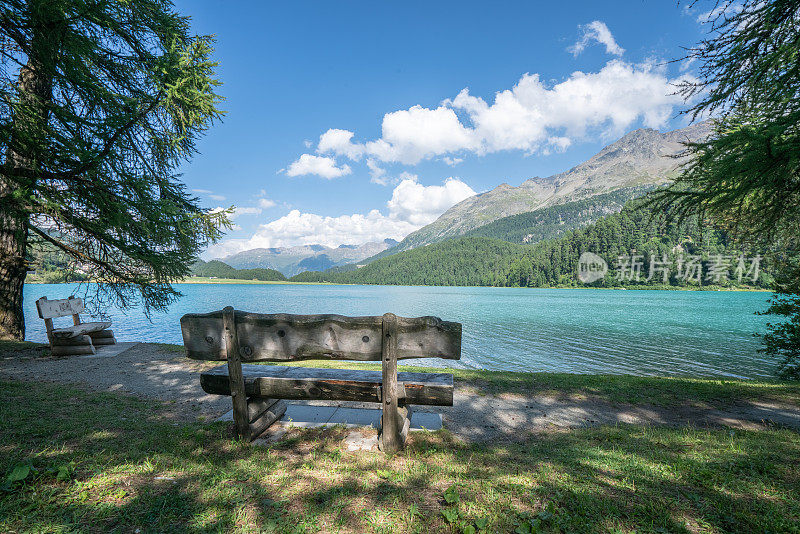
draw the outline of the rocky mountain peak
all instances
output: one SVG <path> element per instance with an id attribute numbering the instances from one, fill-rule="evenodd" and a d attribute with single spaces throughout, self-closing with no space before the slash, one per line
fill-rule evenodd
<path id="1" fill-rule="evenodd" d="M 601 150 L 588 160 L 564 172 L 545 178 L 535 177 L 527 180 L 517 187 L 504 183 L 487 192 L 468 198 L 452 207 L 432 223 L 407 236 L 397 247 L 397 251 L 404 250 L 454 237 L 504 217 L 533 211 L 556 204 L 577 200 L 620 189 L 664 183 L 674 177 L 675 171 L 682 161 L 671 156 L 677 155 L 684 149 L 682 142 L 700 140 L 711 132 L 710 120 L 673 131 L 663 132 L 650 128 L 643 128 L 631 131 Z"/>

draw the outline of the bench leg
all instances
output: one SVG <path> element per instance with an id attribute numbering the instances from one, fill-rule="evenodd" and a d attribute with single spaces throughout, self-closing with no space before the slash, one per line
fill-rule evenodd
<path id="1" fill-rule="evenodd" d="M 405 436 L 403 432 L 408 411 L 403 405 L 405 401 L 400 399 L 397 375 L 397 344 L 398 322 L 397 318 L 394 314 L 388 313 L 383 316 L 382 323 L 382 343 L 381 347 L 382 373 L 381 396 L 382 413 L 379 446 L 385 453 L 391 455 L 401 450 L 405 444 Z"/>
<path id="2" fill-rule="evenodd" d="M 223 309 L 223 318 L 224 336 L 233 409 L 233 415 L 235 431 L 238 438 L 250 441 L 249 420 L 242 368 L 235 322 L 235 310 L 230 306 Z"/>
<path id="3" fill-rule="evenodd" d="M 384 419 L 382 416 L 379 426 L 378 446 L 380 450 L 390 454 L 390 450 L 387 450 L 387 445 L 392 447 L 394 442 L 399 443 L 400 448 L 404 448 L 410 428 L 410 422 L 412 415 L 411 406 L 399 406 L 397 412 L 398 413 L 397 426 L 393 432 L 388 433 L 384 431 Z M 389 440 L 387 436 L 395 435 L 397 440 Z M 386 436 L 386 442 L 383 440 Z"/>
<path id="4" fill-rule="evenodd" d="M 108 329 L 95 332 L 92 332 L 88 334 L 91 337 L 93 345 L 97 346 L 106 345 L 112 345 L 117 343 L 112 330 Z"/>
<path id="5" fill-rule="evenodd" d="M 268 398 L 250 397 L 247 402 L 249 419 L 249 439 L 252 441 L 259 437 L 266 429 L 283 416 L 287 408 L 286 403 L 281 400 Z"/>

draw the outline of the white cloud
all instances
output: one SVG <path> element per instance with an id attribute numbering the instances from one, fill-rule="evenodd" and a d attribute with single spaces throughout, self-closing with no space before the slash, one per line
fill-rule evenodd
<path id="1" fill-rule="evenodd" d="M 236 207 L 233 214 L 232 218 L 236 218 L 243 215 L 259 215 L 262 211 L 262 207 Z"/>
<path id="2" fill-rule="evenodd" d="M 401 110 L 386 114 L 382 121 L 382 139 L 367 144 L 367 150 L 377 156 L 382 160 L 409 163 L 415 163 L 436 155 L 467 149 L 477 149 L 478 142 L 471 129 L 463 125 L 453 109 L 442 105 L 432 110 L 418 105 L 406 110 Z"/>
<path id="3" fill-rule="evenodd" d="M 547 144 L 542 150 L 542 154 L 548 155 L 554 153 L 561 153 L 571 146 L 572 142 L 568 137 L 560 137 L 556 136 L 548 139 Z"/>
<path id="4" fill-rule="evenodd" d="M 287 246 L 305 244 L 319 244 L 334 247 L 344 243 L 353 244 L 379 240 L 389 237 L 400 239 L 416 228 L 410 223 L 384 216 L 377 209 L 365 214 L 342 215 L 337 217 L 323 216 L 311 213 L 303 213 L 298 210 L 293 210 L 288 214 L 276 220 L 261 226 L 259 230 L 250 240 L 250 245 L 261 247 Z"/>
<path id="5" fill-rule="evenodd" d="M 260 207 L 234 207 L 233 212 L 227 216 L 231 221 L 243 215 L 257 215 L 261 214 L 262 210 Z M 223 211 L 227 209 L 219 206 L 210 210 L 209 213 L 218 213 Z"/>
<path id="6" fill-rule="evenodd" d="M 682 73 L 686 72 L 690 70 L 692 66 L 697 60 L 695 57 L 690 57 L 681 61 L 679 65 L 679 69 Z"/>
<path id="7" fill-rule="evenodd" d="M 583 52 L 588 45 L 593 41 L 595 41 L 605 46 L 606 53 L 618 56 L 622 56 L 625 50 L 617 44 L 612 34 L 606 24 L 597 20 L 584 25 L 580 25 L 579 28 L 582 32 L 582 38 L 566 50 L 576 56 Z"/>
<path id="8" fill-rule="evenodd" d="M 403 179 L 395 188 L 391 199 L 387 204 L 392 218 L 409 222 L 418 226 L 429 224 L 450 207 L 467 198 L 476 194 L 467 184 L 455 178 L 448 178 L 443 186 L 425 186 L 416 182 L 416 175 Z"/>
<path id="9" fill-rule="evenodd" d="M 363 147 L 353 144 L 351 140 L 354 135 L 351 131 L 339 129 L 330 129 L 320 136 L 317 152 L 323 153 L 330 152 L 350 158 L 352 160 L 359 160 L 363 153 Z"/>
<path id="10" fill-rule="evenodd" d="M 367 160 L 366 164 L 369 170 L 371 178 L 371 182 L 376 183 L 380 185 L 388 185 L 388 182 L 385 178 L 386 171 L 378 165 L 378 163 L 373 159 L 371 158 Z"/>
<path id="11" fill-rule="evenodd" d="M 450 166 L 455 166 L 459 164 L 464 161 L 463 158 L 445 156 L 442 159 L 443 162 Z"/>
<path id="12" fill-rule="evenodd" d="M 724 1 L 716 5 L 712 10 L 698 14 L 696 19 L 698 23 L 705 24 L 709 23 L 722 22 L 724 16 L 729 16 L 737 14 L 743 11 L 744 7 L 740 2 Z"/>
<path id="13" fill-rule="evenodd" d="M 336 167 L 336 162 L 333 158 L 318 156 L 310 154 L 302 154 L 300 158 L 291 164 L 286 171 L 287 176 L 297 176 L 310 174 L 319 176 L 327 179 L 331 179 L 350 174 L 351 170 L 349 166 L 345 164 L 340 167 Z"/>
<path id="14" fill-rule="evenodd" d="M 211 200 L 222 201 L 226 199 L 226 197 L 222 195 L 216 194 L 213 191 L 205 189 L 192 189 L 192 192 L 208 196 Z"/>
<path id="15" fill-rule="evenodd" d="M 380 161 L 413 164 L 436 155 L 473 147 L 475 140 L 471 130 L 460 122 L 454 110 L 446 106 L 430 109 L 418 105 L 410 108 L 389 113 L 384 116 L 382 124 L 382 135 L 380 139 L 362 144 L 352 142 L 353 132 L 345 130 L 330 129 L 321 136 L 318 151 L 322 153 L 331 153 L 357 160 L 365 153 Z"/>
<path id="16" fill-rule="evenodd" d="M 538 74 L 524 74 L 513 88 L 496 93 L 492 102 L 473 95 L 465 88 L 455 98 L 444 100 L 438 107 L 431 109 L 419 106 L 388 113 L 382 119 L 382 137 L 371 141 L 353 142 L 354 133 L 346 130 L 330 129 L 321 136 L 318 152 L 346 157 L 355 162 L 365 155 L 374 181 L 385 182 L 379 162 L 412 165 L 434 157 L 449 158 L 456 163 L 464 153 L 482 154 L 511 150 L 521 150 L 529 154 L 562 150 L 577 140 L 588 136 L 606 138 L 621 134 L 639 120 L 649 127 L 663 127 L 677 106 L 683 103 L 682 97 L 675 94 L 675 84 L 689 75 L 676 79 L 667 78 L 665 66 L 651 62 L 636 64 L 616 59 L 610 61 L 598 72 L 575 72 L 562 82 L 552 85 L 544 83 Z M 334 168 L 334 160 L 330 157 L 329 168 Z"/>
<path id="17" fill-rule="evenodd" d="M 273 200 L 266 198 L 260 198 L 258 202 L 260 208 L 267 209 L 268 209 L 275 206 L 276 204 Z"/>
<path id="18" fill-rule="evenodd" d="M 385 215 L 378 210 L 372 210 L 365 214 L 351 214 L 332 217 L 292 210 L 286 215 L 270 222 L 260 225 L 258 231 L 249 238 L 227 240 L 211 247 L 204 256 L 209 258 L 222 257 L 244 250 L 250 249 L 315 244 L 320 244 L 333 247 L 343 244 L 358 244 L 390 238 L 399 240 L 420 227 L 432 221 L 453 205 L 476 193 L 466 184 L 455 178 L 448 178 L 443 185 L 425 186 L 417 182 L 417 177 L 406 173 L 387 203 L 389 214 Z"/>

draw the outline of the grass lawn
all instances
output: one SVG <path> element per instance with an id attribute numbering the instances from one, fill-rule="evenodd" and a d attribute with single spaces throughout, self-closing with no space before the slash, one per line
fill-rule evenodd
<path id="1" fill-rule="evenodd" d="M 342 446 L 345 429 L 292 431 L 290 437 L 269 449 L 230 441 L 225 424 L 176 426 L 163 421 L 160 404 L 110 393 L 94 393 L 54 384 L 32 384 L 0 381 L 0 531 L 37 532 L 111 531 L 128 532 L 308 532 L 329 531 L 362 532 L 504 532 L 800 532 L 800 434 L 786 430 L 746 431 L 628 427 L 622 426 L 542 433 L 534 440 L 519 444 L 463 445 L 455 442 L 446 431 L 414 434 L 407 451 L 389 459 L 380 453 L 346 451 Z"/>

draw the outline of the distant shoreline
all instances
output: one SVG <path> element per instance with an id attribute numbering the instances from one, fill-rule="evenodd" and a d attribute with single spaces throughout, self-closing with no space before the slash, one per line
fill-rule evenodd
<path id="1" fill-rule="evenodd" d="M 174 282 L 177 284 L 242 284 L 249 285 L 270 284 L 274 285 L 278 284 L 291 285 L 318 285 L 329 284 L 325 282 L 301 282 L 285 280 L 266 281 L 260 280 L 251 280 L 239 279 L 221 278 L 199 277 L 190 277 L 178 282 Z"/>
<path id="2" fill-rule="evenodd" d="M 748 287 L 728 287 L 714 286 L 692 287 L 666 286 L 645 286 L 645 285 L 626 287 L 557 286 L 545 287 L 468 286 L 405 285 L 385 284 L 359 284 L 332 282 L 304 282 L 287 280 L 283 281 L 271 281 L 200 277 L 190 277 L 174 284 L 216 284 L 249 285 L 326 285 L 347 286 L 352 285 L 356 286 L 415 287 L 492 287 L 496 289 L 549 289 L 570 290 L 593 289 L 621 291 L 625 290 L 636 291 L 644 290 L 663 291 L 722 291 L 745 292 L 760 292 L 771 293 L 773 290 Z M 35 281 L 25 281 L 26 284 L 38 285 L 45 284 L 45 282 Z M 64 283 L 81 283 L 79 282 L 60 282 Z"/>
<path id="3" fill-rule="evenodd" d="M 591 289 L 614 290 L 630 290 L 634 291 L 643 290 L 674 291 L 726 291 L 749 292 L 771 292 L 770 288 L 766 289 L 746 287 L 739 287 L 733 288 L 718 286 L 688 287 L 670 286 L 648 286 L 614 287 L 566 286 L 532 287 L 480 286 L 451 286 L 395 284 L 359 284 L 335 282 L 313 282 L 283 281 L 267 281 L 195 277 L 176 283 L 193 284 L 260 284 L 313 285 L 340 285 L 400 287 L 492 287 L 498 289 L 549 289 L 572 290 Z"/>

